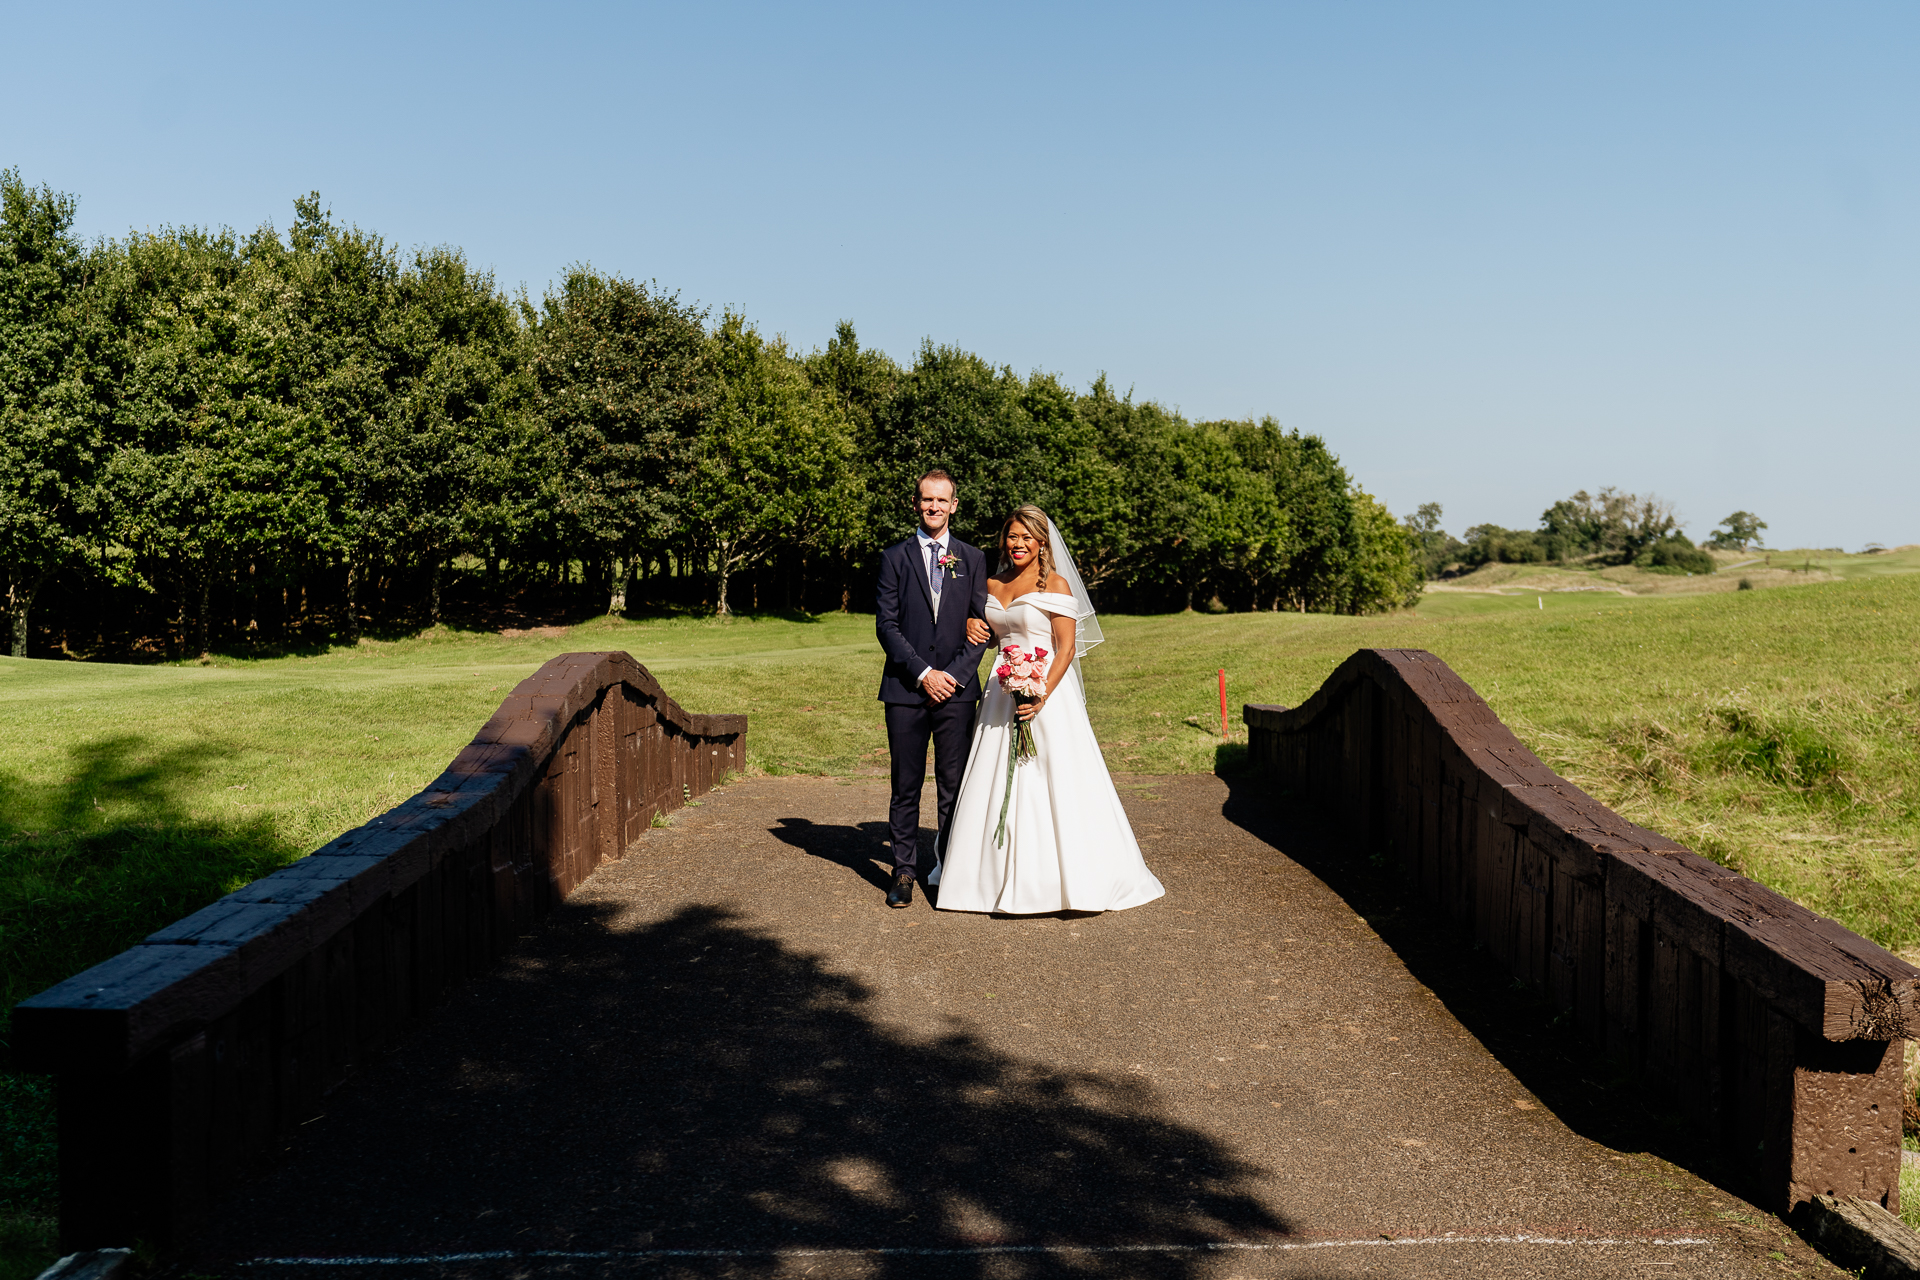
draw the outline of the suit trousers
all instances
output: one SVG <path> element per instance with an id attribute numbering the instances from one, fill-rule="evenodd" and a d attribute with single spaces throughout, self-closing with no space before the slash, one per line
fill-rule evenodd
<path id="1" fill-rule="evenodd" d="M 979 701 L 954 699 L 940 704 L 885 704 L 885 716 L 892 767 L 892 795 L 890 809 L 890 836 L 896 870 L 905 869 L 920 874 L 917 853 L 921 801 L 929 741 L 933 745 L 938 839 L 945 837 L 970 752 Z"/>

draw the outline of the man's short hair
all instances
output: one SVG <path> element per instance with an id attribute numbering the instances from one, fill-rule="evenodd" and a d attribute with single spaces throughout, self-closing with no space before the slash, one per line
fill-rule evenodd
<path id="1" fill-rule="evenodd" d="M 924 472 L 916 483 L 915 490 L 915 500 L 918 501 L 925 483 L 930 480 L 943 480 L 948 484 L 955 498 L 957 498 L 957 485 L 949 473 L 942 468 L 935 467 Z"/>

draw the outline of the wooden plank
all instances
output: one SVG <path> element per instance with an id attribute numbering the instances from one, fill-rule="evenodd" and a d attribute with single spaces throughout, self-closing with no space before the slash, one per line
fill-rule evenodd
<path id="1" fill-rule="evenodd" d="M 13 1020 L 17 1061 L 26 1070 L 39 1072 L 108 1071 L 128 1069 L 183 1020 L 205 1021 L 241 1000 L 244 990 L 240 969 L 224 947 L 142 946 L 130 949 L 15 1006 Z"/>
<path id="2" fill-rule="evenodd" d="M 208 1141 L 213 1101 L 210 1065 L 205 1033 L 196 1033 L 170 1048 L 165 1055 L 167 1102 L 163 1122 L 167 1125 L 164 1217 L 167 1240 L 178 1241 L 194 1236 L 208 1219 L 214 1192 L 214 1173 Z"/>
<path id="3" fill-rule="evenodd" d="M 1644 1069 L 1648 1077 L 1657 1081 L 1671 1081 L 1683 1065 L 1678 1020 L 1680 995 L 1682 947 L 1655 926 L 1649 925 L 1644 933 L 1650 945 L 1646 955 L 1648 966 L 1642 986 L 1644 1051 Z"/>
<path id="4" fill-rule="evenodd" d="M 205 1028 L 210 1105 L 206 1119 L 208 1162 L 216 1189 L 231 1184 L 247 1155 L 244 1128 L 244 1103 L 240 1072 L 241 1058 L 237 1012 L 230 1012 Z"/>
<path id="5" fill-rule="evenodd" d="M 355 1047 L 354 1060 L 358 1062 L 388 1045 L 390 1038 L 387 968 L 389 955 L 386 910 L 370 910 L 357 918 L 347 931 L 353 934 L 353 990 Z"/>
<path id="6" fill-rule="evenodd" d="M 1517 837 L 1511 829 L 1501 826 L 1505 844 L 1514 850 L 1514 868 L 1510 923 L 1512 940 L 1508 966 L 1513 975 L 1535 990 L 1544 993 L 1548 991 L 1548 955 L 1551 944 L 1551 864 L 1535 844 Z M 1482 818 L 1487 825 L 1498 825 Z"/>
<path id="7" fill-rule="evenodd" d="M 1675 1073 L 1671 1080 L 1672 1094 L 1685 1111 L 1710 1121 L 1719 1111 L 1722 1070 L 1719 1054 L 1720 968 L 1688 947 L 1675 947 L 1673 1024 Z"/>
<path id="8" fill-rule="evenodd" d="M 350 926 L 342 929 L 323 945 L 319 953 L 319 978 L 322 994 L 322 1052 L 323 1088 L 330 1088 L 337 1084 L 359 1060 L 354 991 L 354 943 L 357 932 Z"/>
<path id="9" fill-rule="evenodd" d="M 414 982 L 409 1004 L 416 1014 L 437 1004 L 447 986 L 447 953 L 444 900 L 450 854 L 440 857 L 429 874 L 415 885 L 415 917 L 414 954 L 411 961 Z"/>
<path id="10" fill-rule="evenodd" d="M 278 1126 L 287 1130 L 308 1118 L 314 1103 L 329 1085 L 326 1064 L 326 1020 L 324 967 L 320 953 L 315 951 L 282 978 L 278 1009 L 281 1022 L 280 1045 L 282 1091 Z"/>
<path id="11" fill-rule="evenodd" d="M 56 1079 L 61 1249 L 68 1251 L 104 1247 L 123 1247 L 128 1240 L 143 1239 L 160 1244 L 173 1242 L 167 1174 L 171 1087 L 169 1055 L 155 1053 L 128 1071 L 91 1075 L 63 1071 Z"/>
<path id="12" fill-rule="evenodd" d="M 1481 812 L 1478 800 L 1478 779 L 1470 773 L 1463 772 L 1455 774 L 1456 822 L 1452 853 L 1443 878 L 1442 909 L 1449 918 L 1471 928 L 1475 906 L 1473 897 L 1477 876 L 1476 863 L 1480 836 Z"/>
<path id="13" fill-rule="evenodd" d="M 1638 1073 L 1644 1070 L 1646 1046 L 1646 991 L 1651 948 L 1646 921 L 1626 903 L 1612 896 L 1610 884 L 1603 886 L 1603 914 L 1605 934 L 1605 968 L 1604 977 L 1606 1037 L 1604 1043 L 1607 1053 Z"/>
<path id="14" fill-rule="evenodd" d="M 415 970 L 416 928 L 419 910 L 418 881 L 391 899 L 386 915 L 386 940 L 387 954 L 384 980 L 388 1018 L 394 1035 L 415 1016 L 418 1006 L 415 998 L 417 975 Z"/>
<path id="15" fill-rule="evenodd" d="M 1589 1042 L 1598 1045 L 1607 1043 L 1605 999 L 1608 949 L 1604 887 L 1597 879 L 1568 874 L 1556 864 L 1556 898 L 1566 903 L 1564 915 L 1567 948 L 1575 968 L 1573 984 L 1576 1026 Z M 1565 884 L 1566 891 L 1563 899 L 1558 886 Z"/>
<path id="16" fill-rule="evenodd" d="M 1453 866 L 1459 855 L 1459 836 L 1461 799 L 1457 782 L 1442 773 L 1439 789 L 1432 862 L 1428 871 L 1429 877 L 1420 886 L 1423 894 L 1443 910 Z"/>
<path id="17" fill-rule="evenodd" d="M 1901 1133 L 1902 1042 L 1865 1041 L 1832 1042 L 1808 1028 L 1796 1027 L 1792 1090 L 1792 1166 L 1785 1208 L 1789 1211 L 1817 1195 L 1856 1197 L 1887 1205 L 1897 1197 Z"/>
<path id="18" fill-rule="evenodd" d="M 1476 896 L 1472 917 L 1475 939 L 1495 960 L 1512 970 L 1515 963 L 1515 895 L 1519 871 L 1516 833 L 1504 824 L 1488 823 L 1482 829 L 1482 838 L 1477 841 Z"/>
<path id="19" fill-rule="evenodd" d="M 241 1004 L 234 1017 L 235 1033 L 233 1044 L 237 1057 L 235 1072 L 238 1088 L 233 1107 L 238 1114 L 243 1160 L 239 1168 L 249 1167 L 269 1148 L 277 1130 L 278 1093 L 273 1046 L 274 1021 L 270 989 L 256 993 Z"/>

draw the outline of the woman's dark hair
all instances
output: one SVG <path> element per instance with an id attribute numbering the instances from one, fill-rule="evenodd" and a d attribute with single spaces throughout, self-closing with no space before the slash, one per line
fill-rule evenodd
<path id="1" fill-rule="evenodd" d="M 1007 531 L 1014 522 L 1021 523 L 1038 542 L 1037 559 L 1039 570 L 1038 589 L 1045 592 L 1056 570 L 1052 562 L 1050 520 L 1042 509 L 1032 504 L 1020 504 L 1003 521 L 999 538 L 999 571 L 1004 572 L 1012 566 L 1005 549 Z"/>

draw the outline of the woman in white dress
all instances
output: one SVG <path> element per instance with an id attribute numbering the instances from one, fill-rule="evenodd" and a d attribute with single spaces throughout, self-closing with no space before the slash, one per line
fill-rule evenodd
<path id="1" fill-rule="evenodd" d="M 1040 701 L 1022 705 L 989 678 L 966 770 L 938 864 L 927 883 L 938 886 L 938 909 L 1026 915 L 1065 911 L 1096 912 L 1134 907 L 1164 895 L 1165 889 L 1146 866 L 1090 725 L 1078 658 L 1103 639 L 1085 588 L 1059 535 L 1040 508 L 1022 504 L 1002 526 L 1000 570 L 989 581 L 987 616 L 997 646 L 1048 649 L 1047 693 Z M 1036 754 L 1013 767 L 1003 832 L 1001 818 L 1008 791 L 1011 737 L 1019 720 L 1030 720 Z"/>

